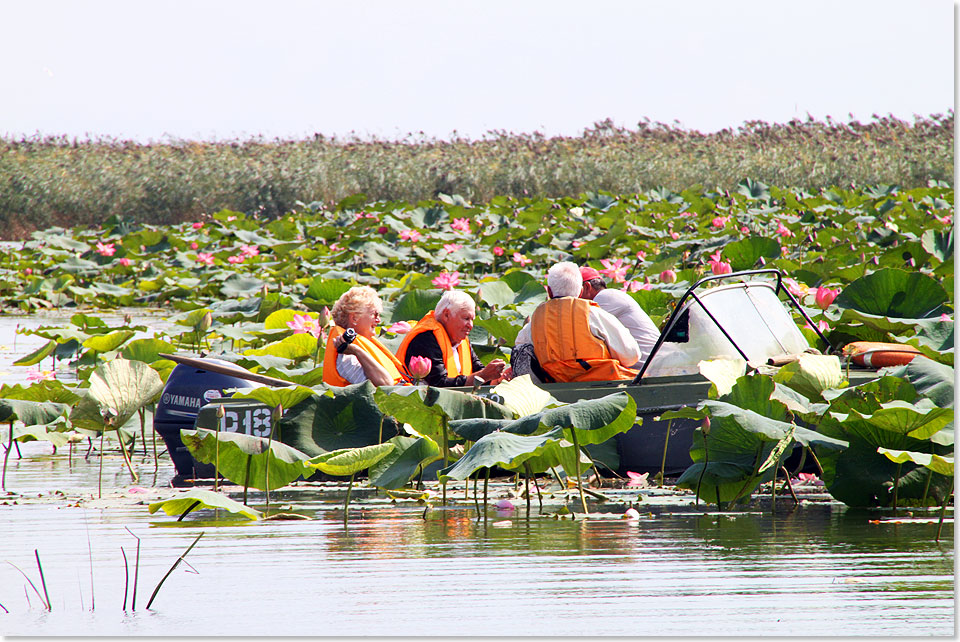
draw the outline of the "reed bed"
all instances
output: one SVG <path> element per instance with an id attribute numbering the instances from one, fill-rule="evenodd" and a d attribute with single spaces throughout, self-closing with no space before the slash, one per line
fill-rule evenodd
<path id="1" fill-rule="evenodd" d="M 870 123 L 807 120 L 776 124 L 750 120 L 738 129 L 706 134 L 646 120 L 633 129 L 619 128 L 609 121 L 597 123 L 578 137 L 551 137 L 495 131 L 479 140 L 438 140 L 415 134 L 394 141 L 328 138 L 320 135 L 308 140 L 180 141 L 147 144 L 111 139 L 73 140 L 63 137 L 0 138 L 0 238 L 16 239 L 50 226 L 94 226 L 115 215 L 155 224 L 172 224 L 224 209 L 275 217 L 297 207 L 297 203 L 334 202 L 360 192 L 372 200 L 418 201 L 441 193 L 461 195 L 476 203 L 498 196 L 572 196 L 588 191 L 631 193 L 658 187 L 678 191 L 695 186 L 730 189 L 745 178 L 811 190 L 832 186 L 895 184 L 907 189 L 926 185 L 929 180 L 953 181 L 954 112 L 908 121 L 876 115 Z"/>

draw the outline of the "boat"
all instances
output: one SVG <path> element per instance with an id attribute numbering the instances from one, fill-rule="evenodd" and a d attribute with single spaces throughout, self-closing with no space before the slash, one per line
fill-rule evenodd
<path id="1" fill-rule="evenodd" d="M 691 464 L 689 452 L 698 423 L 689 419 L 662 420 L 664 412 L 695 405 L 707 398 L 711 382 L 699 372 L 700 362 L 720 358 L 741 360 L 745 367 L 774 370 L 808 353 L 819 353 L 799 330 L 787 306 L 797 310 L 830 352 L 834 348 L 783 283 L 782 273 L 775 269 L 760 269 L 703 277 L 684 291 L 662 329 L 661 334 L 633 380 L 536 384 L 559 401 L 569 403 L 625 391 L 636 401 L 638 422 L 632 428 L 590 452 L 598 461 L 619 474 L 664 472 L 665 476 L 679 474 Z M 163 355 L 179 363 L 166 383 L 155 419 L 181 477 L 212 477 L 214 467 L 193 461 L 179 437 L 179 428 L 201 427 L 240 432 L 264 437 L 270 434 L 270 410 L 258 401 L 226 398 L 231 388 L 250 388 L 254 384 L 291 385 L 285 381 L 253 373 L 228 362 L 171 355 Z M 855 364 L 846 371 L 852 386 L 876 378 L 878 368 Z M 495 390 L 489 386 L 453 389 L 496 398 Z M 185 401 L 186 407 L 175 409 L 170 401 Z M 220 405 L 224 410 L 222 418 L 216 415 Z"/>

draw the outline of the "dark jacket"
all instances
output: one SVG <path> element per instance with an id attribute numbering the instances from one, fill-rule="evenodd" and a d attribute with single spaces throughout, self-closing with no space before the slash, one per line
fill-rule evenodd
<path id="1" fill-rule="evenodd" d="M 432 365 L 430 373 L 423 379 L 428 385 L 438 387 L 466 386 L 466 376 L 447 377 L 447 368 L 444 363 L 440 347 L 432 332 L 423 332 L 411 340 L 406 353 L 407 362 L 412 356 L 422 356 L 430 359 Z M 470 355 L 474 374 L 484 367 L 471 345 Z"/>

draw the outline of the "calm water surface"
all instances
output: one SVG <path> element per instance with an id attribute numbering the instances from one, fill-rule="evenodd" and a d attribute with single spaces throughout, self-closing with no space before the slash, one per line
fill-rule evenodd
<path id="1" fill-rule="evenodd" d="M 528 522 L 521 511 L 491 512 L 478 522 L 472 502 L 429 510 L 412 503 L 393 504 L 357 490 L 348 528 L 343 527 L 342 494 L 311 486 L 271 493 L 271 500 L 314 518 L 310 521 L 240 522 L 199 510 L 180 523 L 162 514 L 150 515 L 145 504 L 166 493 L 174 468 L 166 457 L 155 474 L 152 459 L 138 455 L 141 495 L 128 490 L 135 485 L 116 456 L 105 459 L 103 493 L 123 491 L 125 501 L 97 502 L 97 459 L 83 460 L 84 448 L 74 451 L 72 466 L 64 449 L 53 457 L 48 443 L 21 444 L 22 458 L 9 460 L 6 501 L 0 501 L 0 625 L 1 635 L 306 635 L 310 636 L 389 635 L 633 636 L 644 635 L 954 635 L 955 620 L 953 524 L 945 524 L 940 544 L 934 542 L 937 524 L 869 524 L 878 515 L 851 511 L 838 504 L 778 502 L 778 512 L 720 515 L 693 511 L 687 498 L 663 505 L 656 492 L 644 491 L 649 511 L 639 522 L 616 519 L 624 506 L 591 508 L 609 513 L 587 520 L 559 520 L 533 515 Z M 32 326 L 68 323 L 69 316 L 0 321 L 0 384 L 24 381 L 27 369 L 10 364 L 45 341 L 12 334 L 16 322 Z M 18 568 L 42 590 L 33 551 L 38 550 L 53 610 L 46 612 Z M 204 535 L 163 585 L 149 611 L 145 607 L 152 592 L 175 561 L 202 531 Z M 127 528 L 142 539 L 135 610 L 132 603 L 136 541 Z M 58 489 L 86 501 L 42 501 Z M 130 579 L 127 585 L 121 546 L 130 560 Z M 249 502 L 262 508 L 263 496 L 257 492 Z"/>
<path id="2" fill-rule="evenodd" d="M 342 493 L 315 486 L 272 492 L 270 500 L 316 518 L 311 521 L 238 522 L 198 510 L 182 522 L 131 503 L 101 509 L 96 502 L 96 460 L 75 452 L 72 470 L 64 453 L 51 457 L 48 444 L 23 444 L 24 459 L 11 459 L 7 488 L 21 494 L 20 504 L 0 504 L 0 562 L 0 601 L 0 633 L 7 635 L 621 635 L 953 635 L 955 622 L 953 525 L 946 524 L 940 544 L 933 542 L 937 524 L 869 524 L 876 515 L 853 512 L 835 504 L 810 503 L 793 510 L 790 500 L 781 500 L 778 514 L 696 514 L 686 501 L 648 513 L 638 523 L 614 518 L 624 507 L 596 508 L 613 512 L 587 520 L 568 521 L 535 516 L 527 522 L 522 511 L 492 511 L 478 523 L 472 501 L 430 511 L 411 503 L 392 504 L 364 490 L 355 491 L 349 527 L 342 523 Z M 126 527 L 142 539 L 136 611 L 132 607 L 132 586 L 123 610 L 125 581 L 122 546 L 133 564 L 137 543 Z M 130 479 L 115 457 L 106 459 L 104 486 L 136 499 Z M 154 477 L 152 462 L 140 457 L 141 485 L 156 495 L 174 474 L 166 461 Z M 47 613 L 14 564 L 29 575 L 42 593 L 33 550 L 39 550 L 53 609 Z M 77 508 L 62 500 L 45 506 L 28 500 L 61 488 L 80 489 L 89 500 Z M 150 610 L 143 608 L 163 576 L 201 531 L 204 536 L 162 586 Z M 259 492 L 249 502 L 263 506 Z M 658 495 L 644 491 L 652 506 Z"/>

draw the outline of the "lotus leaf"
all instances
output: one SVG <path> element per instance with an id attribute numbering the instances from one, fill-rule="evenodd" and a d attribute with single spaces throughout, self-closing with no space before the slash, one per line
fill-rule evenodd
<path id="1" fill-rule="evenodd" d="M 20 399 L 4 398 L 0 400 L 0 422 L 10 422 L 19 421 L 28 426 L 53 424 L 58 418 L 67 414 L 71 408 L 67 404 L 44 401 L 32 401 Z"/>
<path id="2" fill-rule="evenodd" d="M 529 375 L 522 375 L 507 381 L 502 382 L 492 389 L 492 393 L 501 396 L 503 405 L 520 417 L 531 415 L 539 412 L 551 404 L 558 403 L 551 394 L 536 386 Z"/>
<path id="3" fill-rule="evenodd" d="M 135 335 L 135 332 L 130 330 L 120 330 L 104 335 L 93 336 L 83 341 L 83 346 L 92 350 L 99 352 L 107 352 L 118 348 Z"/>
<path id="4" fill-rule="evenodd" d="M 812 401 L 823 401 L 822 393 L 825 389 L 842 387 L 843 377 L 840 362 L 838 357 L 831 355 L 802 354 L 797 360 L 782 366 L 772 379 L 776 382 L 782 384 L 800 393 Z"/>
<path id="5" fill-rule="evenodd" d="M 28 366 L 38 364 L 45 358 L 53 353 L 57 346 L 57 341 L 51 340 L 33 352 L 19 359 L 13 363 L 13 365 L 22 366 Z"/>
<path id="6" fill-rule="evenodd" d="M 263 490 L 273 490 L 284 486 L 310 472 L 303 464 L 309 457 L 299 450 L 277 441 L 235 432 L 222 432 L 199 428 L 195 430 L 181 429 L 181 440 L 197 461 L 215 464 L 219 473 L 234 483 Z"/>
<path id="7" fill-rule="evenodd" d="M 369 468 L 369 483 L 374 486 L 393 490 L 401 488 L 407 484 L 411 478 L 419 473 L 429 464 L 442 458 L 440 448 L 435 441 L 426 436 L 408 437 L 399 435 L 386 442 L 394 445 L 395 449 Z"/>
<path id="8" fill-rule="evenodd" d="M 926 318 L 938 314 L 941 307 L 949 298 L 943 287 L 935 278 L 919 272 L 912 272 L 891 268 L 884 268 L 860 278 L 847 286 L 835 300 L 837 306 L 843 308 L 852 308 L 861 312 L 878 316 L 908 319 Z"/>
<path id="9" fill-rule="evenodd" d="M 954 458 L 933 454 L 889 449 L 881 447 L 877 451 L 892 461 L 898 463 L 903 463 L 909 461 L 928 468 L 941 475 L 950 476 L 954 476 Z"/>
<path id="10" fill-rule="evenodd" d="M 563 429 L 556 429 L 547 433 L 536 435 L 521 435 L 505 432 L 494 432 L 483 436 L 454 464 L 442 470 L 438 476 L 442 484 L 450 480 L 464 480 L 482 468 L 491 468 L 497 466 L 512 470 L 522 470 L 525 463 L 530 464 L 532 472 L 543 472 L 552 467 L 563 466 L 567 474 L 574 474 L 575 467 L 574 450 L 571 443 L 563 439 Z M 581 461 L 588 465 L 592 462 L 581 454 Z"/>
<path id="11" fill-rule="evenodd" d="M 698 362 L 699 373 L 712 382 L 713 386 L 710 392 L 711 397 L 721 397 L 728 394 L 733 388 L 739 378 L 744 375 L 746 368 L 746 362 L 741 359 L 721 358 Z"/>
<path id="12" fill-rule="evenodd" d="M 374 465 L 392 452 L 397 447 L 394 443 L 387 442 L 368 446 L 353 448 L 342 449 L 323 454 L 305 461 L 306 465 L 317 469 L 327 474 L 335 476 L 351 476 Z"/>
<path id="13" fill-rule="evenodd" d="M 73 408 L 69 417 L 70 421 L 75 427 L 98 431 L 114 429 L 124 424 L 142 407 L 158 396 L 162 390 L 163 383 L 158 374 L 148 365 L 143 362 L 117 358 L 93 370 L 89 379 L 90 387 Z M 106 425 L 103 413 L 109 410 L 116 413 L 114 422 L 110 425 Z"/>
<path id="14" fill-rule="evenodd" d="M 925 357 L 916 357 L 908 364 L 891 371 L 892 376 L 905 378 L 911 382 L 919 394 L 929 397 L 936 405 L 944 408 L 953 407 L 955 390 L 954 384 L 955 376 L 954 368 L 934 361 Z"/>
<path id="15" fill-rule="evenodd" d="M 168 515 L 182 515 L 196 507 L 208 509 L 222 509 L 232 513 L 238 514 L 253 520 L 258 520 L 262 518 L 262 513 L 258 511 L 217 492 L 194 488 L 170 498 L 149 504 L 148 509 L 151 514 L 161 510 Z"/>

